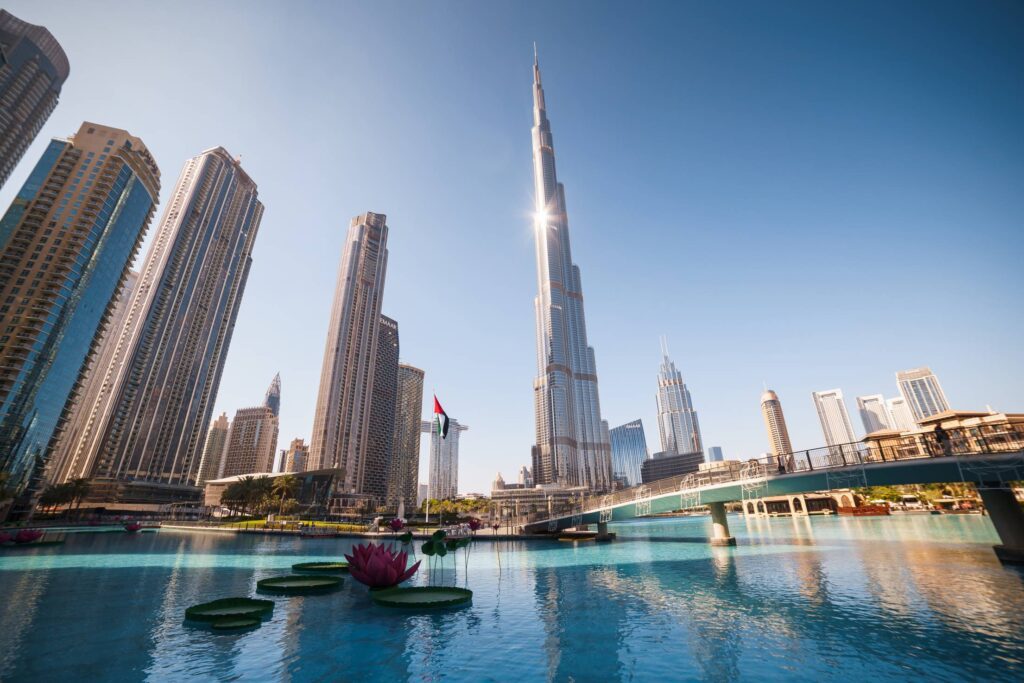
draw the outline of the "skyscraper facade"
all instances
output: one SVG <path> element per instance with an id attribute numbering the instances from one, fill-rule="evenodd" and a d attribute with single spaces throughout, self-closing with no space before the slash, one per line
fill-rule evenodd
<path id="1" fill-rule="evenodd" d="M 761 397 L 761 410 L 769 440 L 771 452 L 774 456 L 792 453 L 793 450 L 780 401 L 776 393 L 766 388 Z"/>
<path id="2" fill-rule="evenodd" d="M 386 215 L 368 212 L 351 220 L 342 254 L 328 329 L 311 441 L 309 469 L 338 468 L 342 470 L 335 486 L 346 493 L 362 494 L 369 442 L 369 419 L 373 394 L 382 303 L 388 255 Z"/>
<path id="3" fill-rule="evenodd" d="M 641 483 L 641 468 L 643 461 L 649 457 L 642 420 L 637 419 L 610 430 L 613 478 L 618 485 L 622 487 L 636 486 Z"/>
<path id="4" fill-rule="evenodd" d="M 201 486 L 208 481 L 223 477 L 224 460 L 229 439 L 230 423 L 226 413 L 222 413 L 219 417 L 212 422 L 208 430 L 202 458 L 202 465 L 196 483 Z"/>
<path id="5" fill-rule="evenodd" d="M 470 427 L 460 424 L 456 419 L 450 419 L 447 437 L 442 438 L 437 429 L 435 421 L 421 421 L 421 432 L 429 432 L 431 436 L 429 466 L 429 498 L 441 500 L 455 498 L 458 492 L 459 443 L 461 432 L 466 431 Z"/>
<path id="6" fill-rule="evenodd" d="M 410 512 L 416 508 L 420 449 L 420 428 L 423 400 L 424 370 L 406 364 L 399 364 L 398 369 L 397 398 L 395 406 L 393 453 L 389 478 L 387 504 L 390 509 L 398 510 L 400 505 L 404 503 L 405 509 Z"/>
<path id="7" fill-rule="evenodd" d="M 271 409 L 274 415 L 279 417 L 280 412 L 281 394 L 281 382 L 280 373 L 277 373 L 273 379 L 265 395 L 264 404 Z"/>
<path id="8" fill-rule="evenodd" d="M 287 473 L 303 473 L 306 469 L 308 454 L 308 447 L 303 439 L 297 438 L 292 440 L 289 449 L 283 454 L 280 470 Z"/>
<path id="9" fill-rule="evenodd" d="M 535 57 L 533 93 L 534 100 L 532 137 L 535 190 L 535 235 L 539 293 L 535 300 L 538 372 L 534 385 L 536 443 L 532 450 L 534 479 L 539 484 L 557 483 L 565 486 L 585 486 L 595 491 L 608 490 L 611 485 L 611 448 L 602 429 L 595 356 L 587 341 L 580 270 L 572 261 L 564 187 L 557 179 L 552 135 L 542 87 L 539 66 Z"/>
<path id="10" fill-rule="evenodd" d="M 70 140 L 52 140 L 0 222 L 0 470 L 9 472 L 11 486 L 24 486 L 29 471 L 40 474 L 51 452 L 74 395 L 116 303 L 116 299 L 154 213 L 159 191 L 159 169 L 142 141 L 122 130 L 86 122 Z"/>
<path id="11" fill-rule="evenodd" d="M 718 446 L 712 446 L 708 448 L 707 453 L 708 457 L 707 458 L 708 462 L 724 462 L 724 457 L 722 448 Z"/>
<path id="12" fill-rule="evenodd" d="M 681 374 L 668 356 L 667 344 L 663 344 L 663 358 L 658 377 L 657 405 L 659 429 L 662 451 L 669 454 L 704 453 L 697 414 L 693 407 L 690 393 Z"/>
<path id="13" fill-rule="evenodd" d="M 912 412 L 916 422 L 936 414 L 949 410 L 949 404 L 936 375 L 927 367 L 913 369 L 897 372 L 896 375 L 900 393 Z"/>
<path id="14" fill-rule="evenodd" d="M 278 417 L 268 405 L 238 409 L 232 421 L 221 477 L 227 477 L 258 473 L 272 473 L 274 465 L 279 429 Z"/>
<path id="15" fill-rule="evenodd" d="M 366 459 L 360 492 L 369 498 L 375 506 L 385 505 L 388 493 L 389 479 L 392 469 L 400 348 L 398 323 L 382 314 L 379 319 L 379 327 L 367 435 Z"/>
<path id="16" fill-rule="evenodd" d="M 909 431 L 916 428 L 916 423 L 913 415 L 906 401 L 903 397 L 893 397 L 886 400 L 887 411 L 892 420 L 892 428 L 902 431 Z"/>
<path id="17" fill-rule="evenodd" d="M 105 373 L 104 390 L 90 408 L 89 429 L 79 434 L 73 447 L 84 471 L 96 478 L 146 482 L 188 487 L 197 483 L 207 432 L 225 360 L 252 261 L 251 254 L 263 212 L 254 181 L 225 149 L 219 147 L 207 150 L 186 162 L 141 270 L 140 279 L 113 358 Z"/>
<path id="18" fill-rule="evenodd" d="M 85 478 L 89 473 L 81 471 L 80 463 L 72 457 L 73 450 L 70 446 L 81 432 L 88 429 L 89 410 L 85 407 L 90 406 L 102 392 L 106 370 L 116 350 L 121 330 L 125 324 L 139 276 L 138 272 L 130 271 L 118 296 L 107 325 L 97 340 L 97 350 L 82 373 L 81 385 L 72 402 L 63 426 L 54 442 L 53 453 L 47 466 L 47 478 L 54 483 L 62 483 L 78 478 Z"/>
<path id="19" fill-rule="evenodd" d="M 62 86 L 69 74 L 69 65 L 67 57 L 60 45 L 47 29 L 22 21 L 5 10 L 0 9 L 0 186 L 1 188 L 56 106 Z"/>
<path id="20" fill-rule="evenodd" d="M 858 409 L 866 435 L 881 430 L 887 430 L 892 428 L 892 420 L 888 410 L 884 396 L 879 394 L 864 396 L 860 396 L 856 398 Z"/>
<path id="21" fill-rule="evenodd" d="M 525 465 L 520 468 L 518 479 L 518 483 L 524 488 L 533 488 L 535 484 L 533 478 L 531 469 Z"/>
<path id="22" fill-rule="evenodd" d="M 841 389 L 813 392 L 813 399 L 827 445 L 831 446 L 852 443 L 855 439 L 852 427 Z"/>

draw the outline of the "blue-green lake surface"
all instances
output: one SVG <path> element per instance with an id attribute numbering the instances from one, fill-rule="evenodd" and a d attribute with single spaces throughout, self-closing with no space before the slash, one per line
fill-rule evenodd
<path id="1" fill-rule="evenodd" d="M 990 547 L 998 541 L 987 517 L 910 515 L 886 518 L 790 518 L 751 520 L 729 516 L 737 548 L 712 548 L 706 543 L 710 518 L 697 517 L 614 525 L 616 542 L 475 542 L 466 574 L 462 550 L 430 575 L 425 564 L 409 585 L 456 583 L 474 590 L 472 605 L 427 614 L 373 606 L 366 589 L 347 576 L 340 592 L 298 597 L 267 596 L 277 604 L 271 618 L 256 630 L 228 635 L 182 623 L 186 607 L 222 597 L 255 596 L 258 579 L 289 573 L 292 563 L 341 556 L 353 540 L 178 532 L 69 534 L 63 545 L 33 549 L 0 549 L 0 681 L 182 681 L 186 680 L 277 681 L 649 681 L 914 680 L 927 681 L 1024 680 L 1024 572 L 999 564 Z"/>

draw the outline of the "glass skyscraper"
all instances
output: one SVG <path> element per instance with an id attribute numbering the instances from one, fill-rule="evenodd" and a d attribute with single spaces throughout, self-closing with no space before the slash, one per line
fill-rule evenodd
<path id="1" fill-rule="evenodd" d="M 534 100 L 532 137 L 535 190 L 535 235 L 539 293 L 535 300 L 538 371 L 534 384 L 536 439 L 532 452 L 534 478 L 537 484 L 555 483 L 570 487 L 584 486 L 597 492 L 611 488 L 611 451 L 601 417 L 594 350 L 587 343 L 580 269 L 572 261 L 564 187 L 557 179 L 551 127 L 547 117 L 539 67 L 535 55 L 533 93 Z"/>
<path id="2" fill-rule="evenodd" d="M 643 461 L 649 457 L 642 421 L 638 419 L 610 430 L 610 442 L 611 446 L 613 479 L 622 486 L 627 487 L 639 485 L 642 481 L 641 476 L 641 469 Z"/>
<path id="3" fill-rule="evenodd" d="M 0 186 L 1 188 L 56 106 L 62 86 L 68 77 L 70 69 L 67 57 L 60 45 L 47 29 L 22 21 L 5 10 L 0 9 Z"/>
<path id="4" fill-rule="evenodd" d="M 129 314 L 135 290 L 138 284 L 139 272 L 130 271 L 103 332 L 97 339 L 97 350 L 83 371 L 81 383 L 68 412 L 68 417 L 54 442 L 52 456 L 47 466 L 47 478 L 52 483 L 64 483 L 79 476 L 73 461 L 69 456 L 71 450 L 68 446 L 83 430 L 87 430 L 90 412 L 82 406 L 91 406 L 103 392 L 107 368 L 116 353 L 121 331 Z"/>
<path id="5" fill-rule="evenodd" d="M 263 212 L 255 183 L 227 150 L 217 146 L 187 161 L 169 200 L 158 231 L 146 257 L 128 317 L 120 333 L 116 355 L 106 369 L 105 390 L 90 407 L 87 428 L 68 445 L 80 476 L 163 485 L 169 496 L 175 496 L 174 487 L 191 487 L 198 481 L 205 442 L 225 360 L 252 261 L 251 254 Z"/>
<path id="6" fill-rule="evenodd" d="M 21 487 L 41 475 L 64 419 L 64 414 L 103 332 L 156 207 L 159 190 L 159 169 L 142 141 L 122 130 L 87 122 L 68 140 L 52 140 L 0 222 L 0 467 L 9 474 L 12 486 Z"/>
<path id="7" fill-rule="evenodd" d="M 663 359 L 658 376 L 657 408 L 662 451 L 668 454 L 703 453 L 703 446 L 697 413 L 693 407 L 691 396 L 680 372 L 668 355 L 667 343 L 662 342 Z"/>

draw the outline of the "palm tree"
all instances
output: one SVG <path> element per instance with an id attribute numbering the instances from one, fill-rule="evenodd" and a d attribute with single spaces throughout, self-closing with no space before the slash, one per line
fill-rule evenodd
<path id="1" fill-rule="evenodd" d="M 296 477 L 291 474 L 275 478 L 272 485 L 272 490 L 275 495 L 279 496 L 280 501 L 279 506 L 279 515 L 283 514 L 284 503 L 287 498 L 292 498 L 298 488 L 299 483 Z"/>
<path id="2" fill-rule="evenodd" d="M 71 480 L 68 484 L 68 490 L 71 501 L 74 502 L 76 511 L 79 509 L 82 501 L 89 491 L 91 484 L 89 480 L 84 478 L 78 478 Z"/>

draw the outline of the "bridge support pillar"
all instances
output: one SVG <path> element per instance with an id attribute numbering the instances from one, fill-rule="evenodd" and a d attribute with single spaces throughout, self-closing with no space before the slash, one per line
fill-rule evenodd
<path id="1" fill-rule="evenodd" d="M 711 503 L 707 506 L 710 508 L 712 520 L 712 532 L 711 545 L 716 546 L 729 546 L 737 544 L 735 538 L 730 535 L 729 530 L 725 503 Z"/>
<path id="2" fill-rule="evenodd" d="M 984 483 L 978 484 L 978 491 L 982 500 L 1002 543 L 994 547 L 997 556 L 1003 563 L 1024 564 L 1024 514 L 1011 489 L 1000 483 Z"/>
<path id="3" fill-rule="evenodd" d="M 608 530 L 608 522 L 598 522 L 597 527 L 597 535 L 594 540 L 601 542 L 611 541 L 615 538 L 615 534 L 609 533 Z"/>

